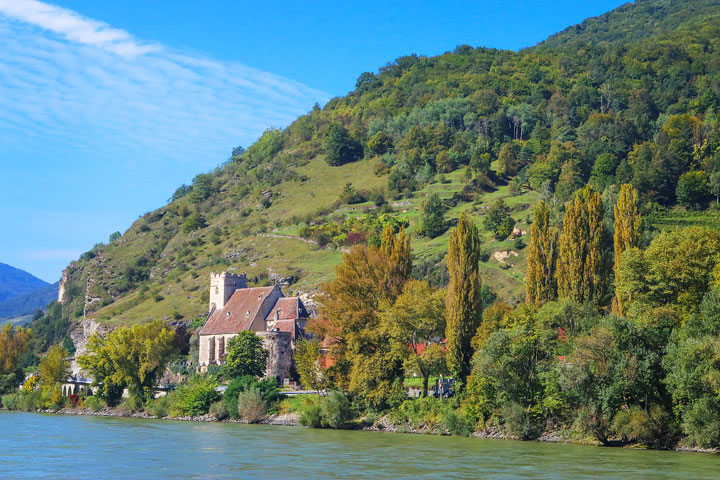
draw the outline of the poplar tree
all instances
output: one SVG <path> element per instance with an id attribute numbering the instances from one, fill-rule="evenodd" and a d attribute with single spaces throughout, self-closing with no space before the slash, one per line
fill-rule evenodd
<path id="1" fill-rule="evenodd" d="M 556 274 L 557 234 L 550 224 L 550 213 L 547 203 L 541 200 L 534 208 L 534 216 L 531 228 L 526 285 L 526 301 L 537 306 L 556 298 L 557 294 Z"/>
<path id="2" fill-rule="evenodd" d="M 450 235 L 446 261 L 450 278 L 447 290 L 446 311 L 447 365 L 453 377 L 459 382 L 461 388 L 470 372 L 472 352 L 471 340 L 481 321 L 482 310 L 481 295 L 481 282 L 478 268 L 480 257 L 480 240 L 478 231 L 471 218 L 463 211 L 456 227 Z"/>
<path id="3" fill-rule="evenodd" d="M 557 270 L 558 295 L 562 298 L 570 298 L 580 302 L 602 303 L 606 292 L 608 270 L 607 257 L 605 245 L 606 235 L 603 223 L 604 210 L 601 198 L 598 192 L 588 186 L 567 205 L 559 245 L 559 256 Z"/>
<path id="4" fill-rule="evenodd" d="M 638 246 L 641 233 L 641 223 L 642 219 L 638 207 L 638 193 L 636 188 L 630 184 L 623 184 L 620 189 L 619 196 L 614 208 L 614 261 L 615 283 L 618 284 L 618 274 L 622 253 L 630 248 Z M 613 309 L 619 315 L 624 315 L 624 309 L 627 304 L 628 299 L 616 292 L 616 295 L 613 302 Z"/>

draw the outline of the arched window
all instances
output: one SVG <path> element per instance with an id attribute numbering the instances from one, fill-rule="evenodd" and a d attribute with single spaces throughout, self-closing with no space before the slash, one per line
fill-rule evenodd
<path id="1" fill-rule="evenodd" d="M 210 365 L 215 363 L 215 337 L 210 337 L 208 341 L 209 361 Z"/>
<path id="2" fill-rule="evenodd" d="M 224 337 L 220 337 L 218 341 L 218 363 L 222 363 L 224 361 L 225 351 L 225 342 Z"/>

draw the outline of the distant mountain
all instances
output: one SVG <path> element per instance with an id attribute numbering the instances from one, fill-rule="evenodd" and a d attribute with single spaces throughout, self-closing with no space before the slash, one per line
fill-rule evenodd
<path id="1" fill-rule="evenodd" d="M 44 307 L 51 302 L 57 299 L 58 293 L 59 281 L 54 284 L 49 284 L 38 289 L 18 295 L 12 297 L 0 302 L 0 319 L 4 319 L 32 315 L 38 310 Z"/>
<path id="2" fill-rule="evenodd" d="M 49 284 L 27 272 L 0 262 L 0 302 L 16 296 L 37 290 L 41 288 L 49 286 Z"/>

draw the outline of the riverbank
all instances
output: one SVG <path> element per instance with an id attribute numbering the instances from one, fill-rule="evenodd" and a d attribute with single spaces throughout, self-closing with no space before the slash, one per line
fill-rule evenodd
<path id="1" fill-rule="evenodd" d="M 210 414 L 195 416 L 171 417 L 173 416 L 158 417 L 146 412 L 128 412 L 120 408 L 105 407 L 97 411 L 93 411 L 89 408 L 75 408 L 68 407 L 57 410 L 41 410 L 36 413 L 63 415 L 90 416 L 178 421 L 185 422 L 223 423 L 232 424 L 252 424 L 246 420 L 229 418 L 219 420 Z M 565 436 L 560 432 L 548 432 L 531 441 L 543 443 L 553 443 L 589 446 L 650 450 L 720 454 L 720 449 L 706 449 L 678 444 L 668 449 L 652 449 L 644 446 L 633 444 L 623 444 L 603 445 L 599 442 L 586 439 L 572 438 Z M 388 416 L 383 416 L 374 421 L 370 426 L 354 423 L 352 427 L 341 430 L 362 430 L 362 431 L 434 436 L 453 436 L 446 430 L 432 429 L 427 427 L 417 428 L 407 425 L 396 425 L 389 421 Z M 260 425 L 295 427 L 302 427 L 299 421 L 299 414 L 295 413 L 270 414 L 254 423 Z M 488 440 L 512 440 L 521 441 L 516 437 L 507 434 L 498 428 L 488 428 L 484 430 L 471 432 L 467 437 Z M 0 410 L 8 411 L 1 407 Z"/>

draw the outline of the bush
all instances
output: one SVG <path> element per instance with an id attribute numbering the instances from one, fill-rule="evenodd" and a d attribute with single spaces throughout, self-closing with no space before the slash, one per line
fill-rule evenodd
<path id="1" fill-rule="evenodd" d="M 8 410 L 18 410 L 18 398 L 20 394 L 14 393 L 16 394 L 7 394 L 2 396 L 0 402 L 2 407 Z"/>
<path id="2" fill-rule="evenodd" d="M 265 379 L 259 380 L 255 377 L 249 376 L 244 376 L 232 380 L 225 391 L 224 398 L 227 410 L 231 416 L 236 417 L 238 397 L 240 393 L 252 389 L 256 390 L 260 393 L 263 400 L 271 411 L 274 410 L 276 403 L 286 397 L 278 390 L 277 382 L 273 379 Z"/>
<path id="3" fill-rule="evenodd" d="M 256 389 L 250 389 L 239 393 L 238 397 L 237 410 L 240 417 L 250 423 L 256 423 L 266 415 L 267 411 L 267 406 L 260 392 Z"/>
<path id="4" fill-rule="evenodd" d="M 93 412 L 97 412 L 106 406 L 106 402 L 100 397 L 96 396 L 89 396 L 84 399 L 84 405 L 88 408 Z"/>
<path id="5" fill-rule="evenodd" d="M 321 403 L 321 409 L 322 423 L 324 427 L 337 429 L 342 428 L 352 419 L 352 414 L 349 401 L 344 393 L 337 391 L 332 391 Z"/>
<path id="6" fill-rule="evenodd" d="M 223 420 L 227 418 L 229 414 L 225 401 L 217 401 L 210 406 L 209 412 L 215 419 L 219 421 Z"/>
<path id="7" fill-rule="evenodd" d="M 537 438 L 541 432 L 542 427 L 533 411 L 517 403 L 512 402 L 507 404 L 502 408 L 501 413 L 502 419 L 504 420 L 506 429 L 515 436 L 522 440 L 528 440 Z"/>
<path id="8" fill-rule="evenodd" d="M 210 406 L 222 396 L 215 389 L 218 384 L 213 378 L 205 377 L 198 375 L 194 375 L 189 378 L 187 382 L 179 387 L 176 391 L 169 395 L 169 411 L 172 416 L 184 416 L 189 415 L 193 416 L 202 415 L 208 413 Z"/>
<path id="9" fill-rule="evenodd" d="M 672 430 L 673 421 L 667 413 L 660 406 L 652 406 L 648 412 L 637 406 L 633 406 L 625 410 L 622 410 L 616 414 L 612 424 L 613 431 L 618 435 L 626 442 L 634 442 L 650 446 L 662 446 L 670 441 L 674 436 Z"/>
<path id="10" fill-rule="evenodd" d="M 319 402 L 314 402 L 307 405 L 302 411 L 299 418 L 299 423 L 304 426 L 307 426 L 313 428 L 322 428 L 322 410 Z"/>
<path id="11" fill-rule="evenodd" d="M 443 421 L 449 433 L 460 436 L 468 437 L 473 430 L 473 423 L 471 419 L 456 410 L 449 410 L 445 415 Z"/>

